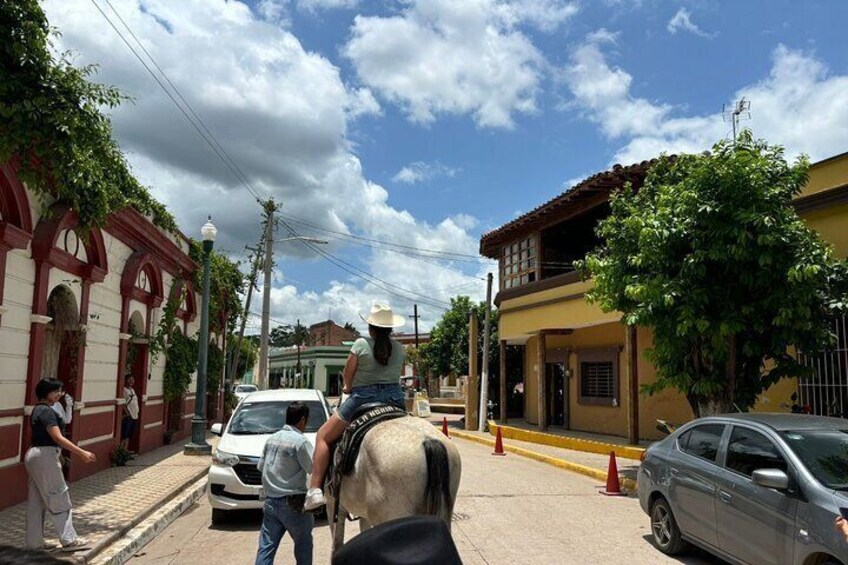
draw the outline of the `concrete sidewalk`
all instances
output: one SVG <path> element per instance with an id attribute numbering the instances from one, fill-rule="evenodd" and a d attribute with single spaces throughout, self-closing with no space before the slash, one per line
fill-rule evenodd
<path id="1" fill-rule="evenodd" d="M 537 460 L 563 469 L 585 475 L 597 479 L 601 485 L 605 483 L 609 464 L 609 453 L 602 454 L 576 450 L 512 439 L 503 438 L 503 445 L 506 452 Z M 633 493 L 636 489 L 636 476 L 640 462 L 617 456 L 617 466 L 621 487 Z M 452 437 L 463 439 L 490 446 L 494 449 L 495 439 L 489 432 L 467 431 L 449 425 L 449 432 Z"/>
<path id="2" fill-rule="evenodd" d="M 125 467 L 113 467 L 70 484 L 75 530 L 91 544 L 91 550 L 78 552 L 68 557 L 71 562 L 88 562 L 138 524 L 206 474 L 211 461 L 209 456 L 183 456 L 184 443 L 162 447 L 128 462 Z M 23 547 L 25 543 L 26 502 L 0 511 L 0 544 Z M 46 544 L 58 546 L 59 543 L 49 519 L 45 527 Z M 52 552 L 58 557 L 61 552 Z"/>

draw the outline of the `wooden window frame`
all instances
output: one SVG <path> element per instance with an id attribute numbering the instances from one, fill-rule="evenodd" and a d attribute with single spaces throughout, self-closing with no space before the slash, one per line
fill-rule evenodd
<path id="1" fill-rule="evenodd" d="M 597 406 L 604 406 L 621 408 L 620 395 L 620 354 L 623 348 L 618 346 L 616 347 L 609 347 L 585 349 L 577 350 L 577 366 L 578 380 L 577 384 L 578 400 L 578 404 Z M 613 366 L 613 398 L 584 396 L 582 384 L 583 380 L 582 369 L 583 363 L 609 363 L 611 362 Z"/>
<path id="2" fill-rule="evenodd" d="M 520 287 L 538 280 L 539 260 L 539 245 L 538 234 L 533 234 L 527 237 L 510 242 L 501 248 L 501 254 L 499 263 L 500 281 L 501 290 Z M 522 282 L 521 278 L 527 278 Z M 530 280 L 532 274 L 533 280 Z"/>

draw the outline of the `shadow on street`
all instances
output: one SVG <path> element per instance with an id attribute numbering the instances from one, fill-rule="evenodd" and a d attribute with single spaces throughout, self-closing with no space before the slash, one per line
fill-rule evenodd
<path id="1" fill-rule="evenodd" d="M 669 556 L 669 558 L 677 561 L 682 564 L 689 565 L 729 565 L 727 562 L 698 547 L 690 545 L 688 550 L 681 555 L 677 556 Z M 644 541 L 654 547 L 655 547 L 652 536 L 649 534 L 643 536 Z"/>

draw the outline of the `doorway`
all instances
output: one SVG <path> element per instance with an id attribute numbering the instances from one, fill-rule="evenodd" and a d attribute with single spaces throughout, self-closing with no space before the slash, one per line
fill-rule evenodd
<path id="1" fill-rule="evenodd" d="M 148 361 L 149 345 L 144 332 L 145 325 L 141 313 L 136 311 L 131 315 L 129 324 L 132 337 L 128 345 L 127 358 L 127 365 L 124 371 L 125 386 L 127 377 L 132 376 L 134 381 L 133 390 L 138 400 L 139 412 L 129 443 L 129 450 L 136 453 L 140 453 L 143 426 L 144 404 L 143 399 L 146 392 L 146 386 L 148 378 Z"/>
<path id="2" fill-rule="evenodd" d="M 567 413 L 565 404 L 566 398 L 566 393 L 565 388 L 567 385 L 565 363 L 546 363 L 546 370 L 547 388 L 549 392 L 547 400 L 547 418 L 550 425 L 567 428 Z"/>

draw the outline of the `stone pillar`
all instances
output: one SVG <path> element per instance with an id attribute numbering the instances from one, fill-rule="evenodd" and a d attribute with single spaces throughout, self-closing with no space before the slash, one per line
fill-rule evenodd
<path id="1" fill-rule="evenodd" d="M 508 398 L 507 383 L 507 365 L 506 354 L 507 342 L 504 340 L 500 340 L 499 347 L 499 377 L 500 409 L 500 419 L 502 423 L 507 424 L 507 402 Z"/>
<path id="2" fill-rule="evenodd" d="M 638 361 L 637 328 L 634 326 L 627 326 L 625 337 L 625 377 L 628 384 L 628 442 L 633 445 L 638 445 L 639 441 L 639 418 Z"/>
<path id="3" fill-rule="evenodd" d="M 477 430 L 479 414 L 478 415 L 479 394 L 478 385 L 479 377 L 478 373 L 479 369 L 477 348 L 479 339 L 479 325 L 476 313 L 472 311 L 470 316 L 469 327 L 468 374 L 465 399 L 465 429 L 471 431 Z"/>
<path id="4" fill-rule="evenodd" d="M 548 429 L 547 400 L 548 392 L 547 388 L 546 361 L 546 336 L 544 332 L 540 331 L 537 337 L 538 393 L 538 426 L 540 431 L 544 431 Z"/>

